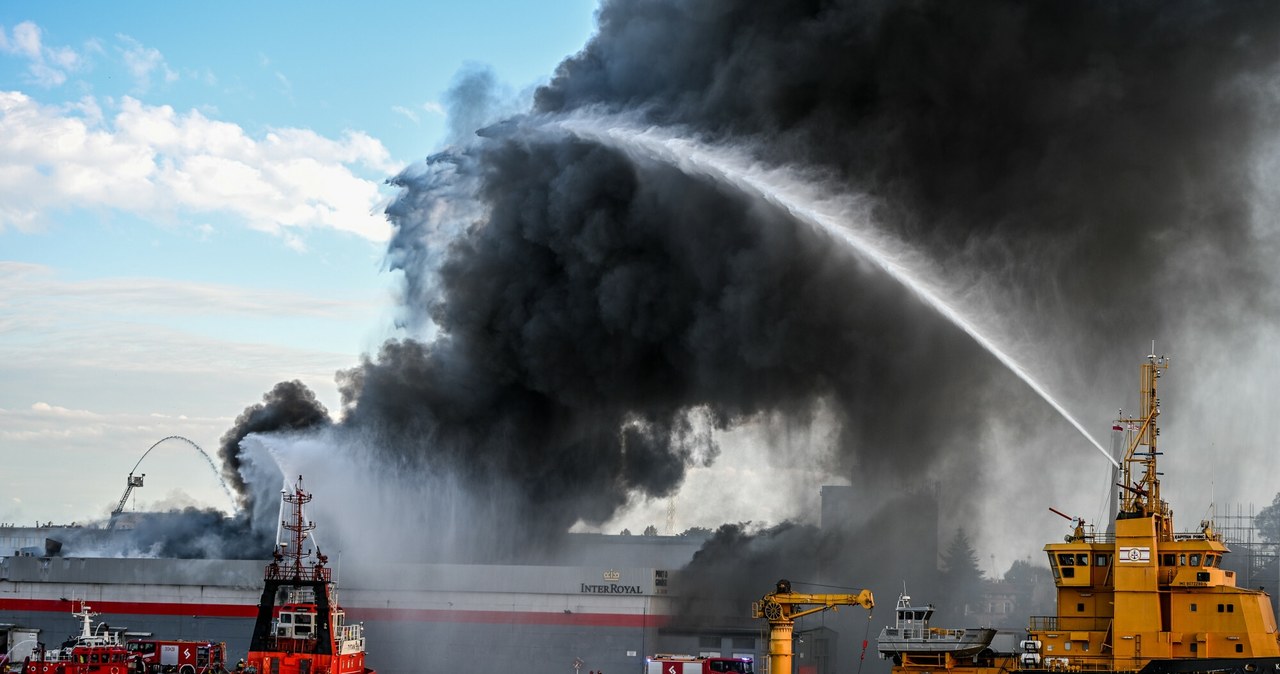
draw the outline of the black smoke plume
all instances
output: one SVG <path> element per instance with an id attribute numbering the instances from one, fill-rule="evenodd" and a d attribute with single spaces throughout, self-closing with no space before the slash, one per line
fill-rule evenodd
<path id="1" fill-rule="evenodd" d="M 599 32 L 538 91 L 526 123 L 495 124 L 393 179 L 401 194 L 387 212 L 396 229 L 387 257 L 406 283 L 403 324 L 411 330 L 339 377 L 346 418 L 334 431 L 365 443 L 399 475 L 421 475 L 467 494 L 464 508 L 435 499 L 422 505 L 443 526 L 457 526 L 465 510 L 470 540 L 501 537 L 515 548 L 551 539 L 577 522 L 604 523 L 635 498 L 663 498 L 679 489 L 689 467 L 717 460 L 719 432 L 778 417 L 800 427 L 832 423 L 829 469 L 855 482 L 948 478 L 941 491 L 962 518 L 998 487 L 1007 494 L 1044 485 L 994 483 L 991 459 L 1073 436 L 1054 414 L 968 336 L 833 238 L 800 226 L 785 211 L 728 186 L 538 125 L 566 116 L 613 116 L 682 130 L 704 141 L 743 149 L 765 165 L 798 167 L 821 177 L 826 190 L 865 198 L 871 224 L 908 243 L 990 316 L 1000 331 L 1077 367 L 1051 364 L 1047 373 L 1084 391 L 1071 396 L 1110 411 L 1124 402 L 1133 347 L 1158 334 L 1189 348 L 1213 342 L 1243 310 L 1276 316 L 1269 266 L 1274 234 L 1258 208 L 1275 103 L 1280 7 L 1264 2 L 914 2 L 609 0 L 599 7 Z M 228 477 L 243 495 L 238 449 L 245 434 L 328 423 L 308 391 L 282 384 L 222 439 Z M 491 76 L 469 69 L 450 93 L 457 124 L 488 123 L 499 102 Z M 1006 445 L 986 448 L 998 427 Z"/>
<path id="2" fill-rule="evenodd" d="M 223 463 L 222 474 L 235 491 L 241 511 L 251 513 L 254 509 L 254 495 L 242 473 L 243 461 L 241 441 L 249 434 L 282 431 L 298 431 L 327 426 L 332 423 L 326 409 L 316 398 L 313 392 L 299 380 L 279 382 L 268 392 L 264 394 L 262 403 L 249 406 L 238 417 L 233 427 L 226 432 L 221 439 L 218 454 Z"/>
<path id="3" fill-rule="evenodd" d="M 1133 362 L 1122 348 L 1158 333 L 1182 340 L 1249 305 L 1275 312 L 1253 199 L 1261 187 L 1251 173 L 1276 108 L 1269 86 L 1280 62 L 1280 8 L 1270 3 L 1133 2 L 705 2 L 615 0 L 601 4 L 598 34 L 537 93 L 533 120 L 567 114 L 620 115 L 686 130 L 709 142 L 746 147 L 763 163 L 820 171 L 831 188 L 870 199 L 873 219 L 1006 312 L 1005 329 L 1071 361 Z M 351 425 L 375 428 L 397 459 L 459 473 L 470 485 L 513 492 L 515 517 L 555 532 L 577 521 L 604 522 L 633 495 L 660 497 L 679 487 L 687 466 L 716 457 L 713 432 L 776 413 L 806 424 L 820 402 L 835 411 L 834 465 L 851 477 L 920 474 L 982 444 L 992 422 L 1025 413 L 1038 426 L 1055 417 L 968 338 L 877 270 L 825 236 L 797 226 L 787 214 L 731 189 L 576 138 L 517 129 L 493 132 L 396 178 L 402 194 L 388 212 L 397 230 L 389 255 L 409 283 L 407 316 L 436 330 L 432 341 L 396 340 L 345 378 Z M 950 474 L 958 483 L 977 478 L 983 468 L 974 460 Z M 1128 390 L 1113 368 L 1102 367 L 1112 391 Z M 1065 374 L 1066 383 L 1094 383 L 1101 375 Z M 455 210 L 466 199 L 478 206 L 473 214 Z"/>

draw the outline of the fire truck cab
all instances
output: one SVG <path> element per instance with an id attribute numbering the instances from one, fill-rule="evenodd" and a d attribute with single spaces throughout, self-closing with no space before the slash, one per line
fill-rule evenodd
<path id="1" fill-rule="evenodd" d="M 224 643 L 218 642 L 141 639 L 127 641 L 127 647 L 130 654 L 136 656 L 142 664 L 142 671 L 148 674 L 219 674 L 226 671 L 226 647 Z"/>
<path id="2" fill-rule="evenodd" d="M 697 657 L 689 655 L 663 654 L 657 654 L 646 659 L 646 674 L 754 674 L 752 659 L 731 657 Z"/>

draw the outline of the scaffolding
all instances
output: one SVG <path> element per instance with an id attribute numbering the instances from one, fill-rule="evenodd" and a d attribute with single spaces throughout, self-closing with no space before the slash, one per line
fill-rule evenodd
<path id="1" fill-rule="evenodd" d="M 1280 545 L 1264 541 L 1256 527 L 1255 520 L 1257 514 L 1253 504 L 1246 505 L 1238 503 L 1227 507 L 1226 515 L 1220 510 L 1213 515 L 1215 527 L 1232 552 L 1223 563 L 1237 573 L 1237 587 L 1260 588 L 1268 592 L 1274 608 L 1280 613 L 1277 601 L 1280 596 L 1280 565 L 1276 562 L 1280 554 Z"/>

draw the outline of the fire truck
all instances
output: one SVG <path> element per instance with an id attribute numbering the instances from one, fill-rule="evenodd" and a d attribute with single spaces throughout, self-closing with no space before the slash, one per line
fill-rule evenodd
<path id="1" fill-rule="evenodd" d="M 217 642 L 146 639 L 135 639 L 127 642 L 128 653 L 142 663 L 140 671 L 149 674 L 220 674 L 226 671 L 226 643 Z"/>
<path id="2" fill-rule="evenodd" d="M 752 658 L 724 657 L 697 657 L 689 655 L 663 654 L 656 654 L 646 659 L 646 674 L 754 674 Z"/>

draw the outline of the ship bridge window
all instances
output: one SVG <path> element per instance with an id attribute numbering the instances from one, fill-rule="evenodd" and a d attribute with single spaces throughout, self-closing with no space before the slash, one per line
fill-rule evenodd
<path id="1" fill-rule="evenodd" d="M 1089 557 L 1088 553 L 1078 553 L 1076 559 L 1077 565 L 1082 566 L 1089 566 Z"/>
<path id="2" fill-rule="evenodd" d="M 1097 554 L 1095 557 L 1095 562 L 1096 566 L 1101 567 L 1106 567 L 1109 563 L 1109 554 Z"/>
<path id="3" fill-rule="evenodd" d="M 1190 566 L 1196 567 L 1200 566 L 1201 559 L 1201 555 L 1198 553 L 1194 553 L 1190 555 Z"/>
<path id="4" fill-rule="evenodd" d="M 1058 558 L 1059 564 L 1062 566 L 1073 566 L 1075 563 L 1075 559 L 1073 555 L 1068 553 L 1059 553 Z"/>
<path id="5" fill-rule="evenodd" d="M 1170 553 L 1162 555 L 1162 560 L 1161 564 L 1165 566 L 1174 566 L 1176 563 L 1176 556 Z"/>
<path id="6" fill-rule="evenodd" d="M 1179 556 L 1179 563 L 1178 561 L 1179 566 L 1185 566 L 1187 563 L 1187 557 L 1186 553 L 1180 553 Z"/>
<path id="7" fill-rule="evenodd" d="M 282 624 L 291 624 L 292 622 L 293 614 L 289 613 L 282 613 L 279 618 L 279 622 Z"/>
<path id="8" fill-rule="evenodd" d="M 311 625 L 313 616 L 309 614 L 297 614 L 296 619 L 296 623 L 298 624 Z"/>

